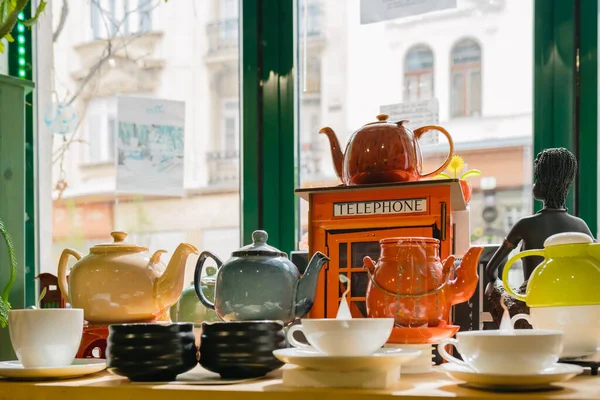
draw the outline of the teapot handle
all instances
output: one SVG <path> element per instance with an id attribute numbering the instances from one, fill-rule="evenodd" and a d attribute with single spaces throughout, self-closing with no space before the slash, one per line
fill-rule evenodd
<path id="1" fill-rule="evenodd" d="M 219 270 L 223 264 L 221 260 L 216 256 L 210 252 L 204 250 L 200 255 L 197 262 L 195 269 L 194 280 L 194 287 L 196 294 L 198 298 L 202 304 L 210 309 L 215 310 L 215 304 L 208 300 L 205 296 L 201 289 L 201 277 L 205 262 L 208 258 L 212 258 L 216 262 L 217 266 L 217 270 Z"/>
<path id="2" fill-rule="evenodd" d="M 437 175 L 445 169 L 446 169 L 450 162 L 454 153 L 454 146 L 453 141 L 449 133 L 443 127 L 435 125 L 430 125 L 421 127 L 414 130 L 414 135 L 419 141 L 423 134 L 431 130 L 436 130 L 440 132 L 447 138 L 449 145 L 449 152 L 447 158 L 441 166 L 435 170 L 429 173 L 424 174 L 420 174 L 420 178 L 424 178 Z"/>
<path id="3" fill-rule="evenodd" d="M 509 260 L 508 260 L 503 269 L 502 278 L 503 285 L 507 292 L 513 297 L 523 302 L 526 302 L 526 296 L 516 293 L 510 286 L 508 282 L 509 269 L 513 266 L 516 261 L 522 258 L 529 256 L 538 256 L 545 257 L 545 252 L 542 250 L 528 250 L 518 253 Z"/>
<path id="4" fill-rule="evenodd" d="M 74 250 L 70 249 L 64 249 L 60 256 L 57 275 L 58 275 L 58 285 L 63 298 L 65 299 L 67 303 L 71 303 L 71 300 L 69 296 L 68 286 L 67 279 L 67 263 L 69 256 L 72 256 L 79 260 L 83 257 L 80 253 Z"/>

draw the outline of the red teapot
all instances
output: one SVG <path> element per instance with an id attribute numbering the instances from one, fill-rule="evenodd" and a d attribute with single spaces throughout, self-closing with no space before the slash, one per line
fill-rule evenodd
<path id="1" fill-rule="evenodd" d="M 417 181 L 423 178 L 436 175 L 444 170 L 450 163 L 454 148 L 451 136 L 443 127 L 434 125 L 420 127 L 413 132 L 404 125 L 408 121 L 388 122 L 388 115 L 382 114 L 377 116 L 378 121 L 369 123 L 353 133 L 343 154 L 336 135 L 330 127 L 324 127 L 318 132 L 325 134 L 329 139 L 334 166 L 337 175 L 345 185 L 353 185 Z M 419 144 L 419 140 L 426 131 L 437 130 L 446 136 L 450 147 L 448 156 L 442 165 L 433 171 L 422 174 L 422 155 Z"/>
<path id="2" fill-rule="evenodd" d="M 478 283 L 477 264 L 484 247 L 471 247 L 463 258 L 461 264 L 456 269 L 456 277 L 453 278 L 455 256 L 450 256 L 441 263 L 439 256 L 440 241 L 434 238 L 414 237 L 399 237 L 380 240 L 380 256 L 376 264 L 369 256 L 363 258 L 364 268 L 368 271 L 369 280 L 366 293 L 366 308 L 368 317 L 377 318 L 395 318 L 395 327 L 436 327 L 443 321 L 450 321 L 450 311 L 452 306 L 466 301 L 473 295 Z"/>

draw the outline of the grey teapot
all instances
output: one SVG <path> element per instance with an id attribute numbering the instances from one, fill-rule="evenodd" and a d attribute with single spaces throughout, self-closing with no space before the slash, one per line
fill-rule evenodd
<path id="1" fill-rule="evenodd" d="M 233 252 L 231 258 L 224 263 L 215 255 L 207 251 L 202 252 L 197 262 L 194 279 L 194 287 L 199 300 L 207 307 L 216 311 L 217 315 L 225 321 L 262 320 L 279 320 L 287 324 L 305 316 L 313 306 L 319 274 L 324 264 L 330 259 L 321 252 L 316 252 L 311 259 L 302 278 L 297 268 L 287 257 L 286 253 L 266 244 L 269 235 L 264 231 L 258 230 L 253 232 L 253 243 Z M 215 286 L 215 299 L 214 303 L 209 300 L 201 289 L 201 277 L 205 261 L 210 257 L 216 262 L 218 270 Z"/>

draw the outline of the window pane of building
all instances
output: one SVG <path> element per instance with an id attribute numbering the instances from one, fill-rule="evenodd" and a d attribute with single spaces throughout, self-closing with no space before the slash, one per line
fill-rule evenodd
<path id="1" fill-rule="evenodd" d="M 404 100 L 408 102 L 431 99 L 433 95 L 433 72 L 434 64 L 432 51 L 426 46 L 419 45 L 411 49 L 406 55 L 404 64 L 405 84 L 404 90 L 405 94 Z"/>
<path id="2" fill-rule="evenodd" d="M 453 117 L 477 116 L 481 115 L 481 91 L 482 89 L 480 76 L 481 72 L 481 50 L 479 44 L 475 41 L 471 39 L 465 39 L 458 42 L 452 49 L 452 74 L 461 74 L 462 85 L 458 84 L 452 86 L 452 97 L 453 101 L 462 101 L 462 104 L 453 104 Z"/>
<path id="3" fill-rule="evenodd" d="M 237 0 L 176 1 L 124 0 L 70 1 L 64 28 L 51 49 L 40 49 L 39 57 L 53 60 L 52 70 L 43 75 L 57 93 L 39 104 L 40 135 L 53 136 L 53 149 L 42 150 L 54 153 L 51 167 L 52 193 L 42 193 L 40 198 L 52 203 L 52 215 L 42 216 L 53 235 L 43 236 L 40 247 L 44 256 L 40 271 L 56 274 L 59 253 L 68 246 L 86 254 L 91 245 L 113 241 L 109 232 L 120 230 L 128 233 L 127 241 L 156 250 L 162 249 L 172 252 L 179 242 L 185 241 L 199 248 L 226 254 L 240 247 L 239 220 L 239 47 L 238 43 L 239 7 Z M 68 105 L 78 116 L 65 136 L 54 132 L 52 124 L 44 123 L 44 111 L 57 104 Z M 63 2 L 49 2 L 57 25 Z M 196 257 L 188 259 L 186 283 L 191 281 Z"/>

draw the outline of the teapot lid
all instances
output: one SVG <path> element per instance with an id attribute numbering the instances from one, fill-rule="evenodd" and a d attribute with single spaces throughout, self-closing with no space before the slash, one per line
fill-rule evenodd
<path id="1" fill-rule="evenodd" d="M 544 243 L 544 248 L 560 245 L 571 244 L 589 244 L 593 243 L 593 239 L 588 235 L 584 233 L 574 232 L 564 232 L 562 233 L 555 234 L 547 238 Z"/>
<path id="2" fill-rule="evenodd" d="M 127 237 L 127 233 L 119 231 L 115 231 L 110 233 L 114 241 L 111 243 L 105 243 L 96 245 L 91 248 L 89 252 L 96 253 L 119 252 L 139 252 L 148 251 L 148 248 L 125 242 L 125 238 Z"/>
<path id="3" fill-rule="evenodd" d="M 409 122 L 408 120 L 404 120 L 396 122 L 394 122 L 388 121 L 389 117 L 389 115 L 385 114 L 380 114 L 376 116 L 377 121 L 370 122 L 365 124 L 364 126 L 375 125 L 393 125 L 397 126 L 399 125 L 403 125 L 407 122 Z"/>
<path id="4" fill-rule="evenodd" d="M 254 256 L 258 255 L 263 256 L 286 256 L 285 253 L 273 247 L 266 244 L 268 237 L 267 232 L 262 230 L 257 230 L 252 233 L 253 244 L 245 246 L 236 251 L 232 252 L 232 256 L 236 257 L 253 255 Z"/>

